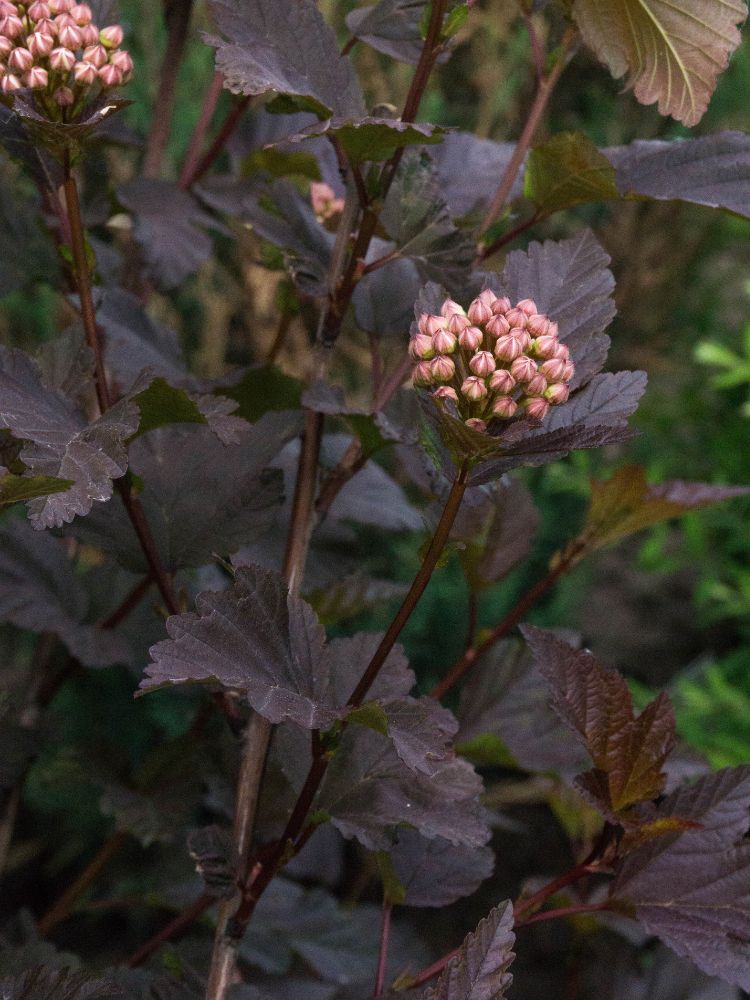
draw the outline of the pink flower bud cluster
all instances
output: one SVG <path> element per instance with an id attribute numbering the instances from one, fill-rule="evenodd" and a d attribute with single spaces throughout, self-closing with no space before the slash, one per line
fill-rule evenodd
<path id="1" fill-rule="evenodd" d="M 344 210 L 344 199 L 336 196 L 332 187 L 328 183 L 312 181 L 310 188 L 310 199 L 312 207 L 318 221 L 322 224 L 337 218 Z"/>
<path id="2" fill-rule="evenodd" d="M 435 397 L 453 401 L 466 425 L 483 432 L 491 420 L 506 420 L 519 415 L 542 421 L 551 407 L 567 401 L 574 370 L 568 347 L 559 341 L 557 324 L 539 311 L 532 300 L 524 299 L 513 305 L 507 297 L 498 297 L 488 288 L 472 301 L 467 310 L 451 299 L 444 301 L 439 315 L 421 314 L 417 333 L 411 339 L 409 351 L 414 363 L 413 380 L 415 386 L 432 390 Z"/>
<path id="3" fill-rule="evenodd" d="M 36 92 L 37 102 L 54 120 L 71 119 L 88 98 L 126 83 L 132 76 L 133 62 L 129 54 L 120 48 L 124 32 L 118 24 L 99 29 L 93 22 L 91 9 L 87 3 L 77 3 L 73 0 L 40 0 L 28 1 L 0 0 L 0 92 L 8 102 L 19 89 L 27 88 Z M 62 109 L 72 109 L 64 115 Z"/>

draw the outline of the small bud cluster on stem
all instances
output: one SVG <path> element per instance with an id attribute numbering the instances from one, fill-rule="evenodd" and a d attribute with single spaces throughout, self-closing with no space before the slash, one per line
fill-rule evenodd
<path id="1" fill-rule="evenodd" d="M 38 110 L 52 121 L 76 122 L 84 106 L 94 97 L 128 82 L 133 72 L 132 56 L 120 48 L 124 30 L 117 24 L 100 29 L 93 23 L 90 5 L 72 0 L 35 0 L 31 3 L 0 0 L 0 99 L 11 106 L 16 92 L 26 89 L 33 92 Z"/>
<path id="2" fill-rule="evenodd" d="M 413 379 L 415 386 L 432 390 L 433 397 L 452 401 L 466 425 L 484 432 L 491 420 L 507 420 L 521 414 L 540 421 L 545 418 L 550 408 L 567 400 L 574 369 L 568 347 L 559 341 L 557 324 L 539 311 L 532 300 L 524 299 L 513 305 L 507 297 L 499 297 L 487 288 L 465 309 L 449 298 L 442 305 L 440 315 L 421 314 L 418 323 L 418 332 L 412 337 L 409 350 L 414 363 Z"/>
<path id="3" fill-rule="evenodd" d="M 310 188 L 310 199 L 312 207 L 318 221 L 322 224 L 337 221 L 344 209 L 345 199 L 341 197 L 337 197 L 332 187 L 325 182 L 313 181 Z"/>

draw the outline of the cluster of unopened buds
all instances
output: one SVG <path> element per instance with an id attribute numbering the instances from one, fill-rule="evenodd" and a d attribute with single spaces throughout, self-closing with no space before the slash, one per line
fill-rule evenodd
<path id="1" fill-rule="evenodd" d="M 91 6 L 71 0 L 36 0 L 30 3 L 0 0 L 0 92 L 8 99 L 24 88 L 34 91 L 40 108 L 56 120 L 71 120 L 89 98 L 127 82 L 132 75 L 133 62 L 129 54 L 120 48 L 123 40 L 123 29 L 117 24 L 100 29 L 93 23 Z"/>
<path id="2" fill-rule="evenodd" d="M 541 421 L 552 407 L 567 401 L 574 370 L 568 347 L 559 340 L 557 324 L 539 311 L 532 299 L 524 299 L 513 305 L 507 297 L 499 297 L 487 289 L 471 302 L 467 310 L 451 299 L 444 301 L 439 315 L 423 313 L 418 320 L 418 332 L 412 337 L 409 350 L 414 363 L 413 380 L 415 386 L 432 390 L 432 396 L 454 402 L 459 415 L 469 427 L 484 432 L 491 420 L 506 420 L 521 415 Z"/>
<path id="3" fill-rule="evenodd" d="M 344 199 L 336 196 L 332 187 L 324 182 L 312 181 L 310 188 L 310 201 L 318 222 L 322 224 L 338 218 L 344 209 Z"/>

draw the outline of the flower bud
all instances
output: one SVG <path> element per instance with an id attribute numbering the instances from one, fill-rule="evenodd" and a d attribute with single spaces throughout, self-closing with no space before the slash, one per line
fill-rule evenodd
<path id="1" fill-rule="evenodd" d="M 536 363 L 526 355 L 522 355 L 514 360 L 511 366 L 510 371 L 514 378 L 521 382 L 527 382 L 536 374 L 537 370 Z"/>
<path id="2" fill-rule="evenodd" d="M 475 351 L 482 345 L 484 337 L 481 330 L 475 326 L 469 326 L 459 334 L 458 340 L 461 347 L 468 350 Z"/>
<path id="3" fill-rule="evenodd" d="M 47 19 L 41 19 L 36 23 L 35 28 L 36 32 L 47 36 L 54 40 L 57 34 L 57 27 L 54 21 Z"/>
<path id="4" fill-rule="evenodd" d="M 22 86 L 21 80 L 15 75 L 8 72 L 0 81 L 0 91 L 5 94 L 8 94 L 20 89 Z"/>
<path id="5" fill-rule="evenodd" d="M 82 33 L 82 44 L 85 46 L 91 46 L 99 43 L 98 31 L 95 25 L 89 24 L 84 26 L 80 29 Z"/>
<path id="6" fill-rule="evenodd" d="M 17 6 L 9 0 L 0 0 L 0 17 L 7 16 L 17 16 L 18 12 Z"/>
<path id="7" fill-rule="evenodd" d="M 68 107 L 73 105 L 75 98 L 71 89 L 65 86 L 61 86 L 54 93 L 53 97 L 58 106 L 63 107 Z"/>
<path id="8" fill-rule="evenodd" d="M 495 416 L 500 418 L 507 419 L 515 415 L 519 406 L 514 400 L 507 396 L 501 396 L 495 400 L 492 406 L 492 411 Z"/>
<path id="9" fill-rule="evenodd" d="M 513 327 L 508 334 L 520 342 L 523 352 L 527 351 L 531 347 L 532 339 L 526 330 L 520 327 Z"/>
<path id="10" fill-rule="evenodd" d="M 516 337 L 509 335 L 498 338 L 494 348 L 494 355 L 499 361 L 507 363 L 512 362 L 519 358 L 523 352 L 523 347 L 521 341 Z"/>
<path id="11" fill-rule="evenodd" d="M 27 41 L 28 49 L 36 59 L 44 58 L 49 55 L 54 45 L 54 40 L 50 35 L 37 31 L 28 36 Z"/>
<path id="12" fill-rule="evenodd" d="M 123 75 L 118 68 L 109 64 L 98 70 L 98 76 L 102 84 L 106 88 L 113 88 L 119 86 L 123 81 Z"/>
<path id="13" fill-rule="evenodd" d="M 442 317 L 432 315 L 424 312 L 419 318 L 418 323 L 419 331 L 433 336 L 438 330 L 446 328 L 446 320 Z"/>
<path id="14" fill-rule="evenodd" d="M 537 307 L 534 301 L 530 299 L 523 299 L 517 303 L 516 308 L 522 311 L 528 316 L 534 315 L 538 313 Z"/>
<path id="15" fill-rule="evenodd" d="M 495 337 L 499 337 L 507 335 L 510 331 L 511 327 L 503 315 L 498 315 L 492 316 L 485 326 L 488 333 Z"/>
<path id="16" fill-rule="evenodd" d="M 458 396 L 455 390 L 449 386 L 440 386 L 434 391 L 433 395 L 437 398 L 449 399 L 455 403 L 458 403 Z"/>
<path id="17" fill-rule="evenodd" d="M 482 433 L 486 431 L 487 426 L 485 422 L 479 418 L 469 418 L 464 421 L 465 425 L 473 430 Z"/>
<path id="18" fill-rule="evenodd" d="M 58 36 L 63 27 L 69 26 L 70 27 L 78 27 L 75 21 L 71 15 L 67 13 L 56 15 L 53 22 Z"/>
<path id="19" fill-rule="evenodd" d="M 494 303 L 497 299 L 496 295 L 490 288 L 486 288 L 476 297 L 492 309 Z"/>
<path id="20" fill-rule="evenodd" d="M 463 382 L 461 386 L 461 394 L 471 401 L 479 401 L 487 396 L 487 389 L 483 379 L 475 376 L 469 376 Z"/>
<path id="21" fill-rule="evenodd" d="M 466 316 L 465 311 L 461 305 L 450 298 L 447 298 L 443 303 L 440 310 L 442 316 L 447 319 L 454 315 Z"/>
<path id="22" fill-rule="evenodd" d="M 455 335 L 459 335 L 464 330 L 471 326 L 471 322 L 465 314 L 461 313 L 453 313 L 448 317 L 447 324 L 447 328 L 449 332 Z"/>
<path id="23" fill-rule="evenodd" d="M 31 52 L 27 48 L 17 47 L 10 54 L 8 61 L 9 68 L 19 73 L 24 73 L 28 71 L 34 63 L 34 58 Z"/>
<path id="24" fill-rule="evenodd" d="M 82 53 L 82 60 L 92 65 L 97 69 L 102 67 L 107 64 L 109 60 L 109 56 L 106 49 L 100 44 L 87 46 Z M 314 202 L 312 207 L 316 208 Z"/>
<path id="25" fill-rule="evenodd" d="M 445 329 L 440 329 L 432 336 L 432 345 L 435 351 L 439 354 L 452 354 L 456 349 L 456 338 Z"/>
<path id="26" fill-rule="evenodd" d="M 452 359 L 444 355 L 439 355 L 430 362 L 430 369 L 433 381 L 440 383 L 444 383 L 450 381 L 453 377 L 455 373 L 455 365 Z"/>
<path id="27" fill-rule="evenodd" d="M 548 334 L 557 337 L 559 336 L 559 331 L 558 324 L 554 321 L 550 320 L 549 323 Z"/>
<path id="28" fill-rule="evenodd" d="M 544 399 L 540 397 L 534 397 L 524 401 L 523 406 L 527 415 L 533 419 L 542 421 L 549 411 L 549 403 Z"/>
<path id="29" fill-rule="evenodd" d="M 0 33 L 8 38 L 15 38 L 24 31 L 24 26 L 22 20 L 18 17 L 14 15 L 6 15 L 0 19 Z"/>
<path id="30" fill-rule="evenodd" d="M 413 384 L 417 387 L 426 387 L 433 384 L 433 380 L 429 361 L 421 361 L 416 364 L 412 374 Z"/>
<path id="31" fill-rule="evenodd" d="M 124 37 L 124 33 L 122 27 L 118 25 L 112 25 L 104 28 L 99 32 L 99 39 L 102 45 L 109 49 L 117 48 L 122 44 Z"/>
<path id="32" fill-rule="evenodd" d="M 559 383 L 555 383 L 547 388 L 544 394 L 545 399 L 553 406 L 566 402 L 569 397 L 570 391 L 569 386 Z"/>
<path id="33" fill-rule="evenodd" d="M 524 329 L 526 328 L 527 318 L 528 318 L 525 312 L 524 312 L 517 307 L 510 310 L 504 315 L 511 327 L 518 327 Z"/>
<path id="34" fill-rule="evenodd" d="M 539 372 L 538 372 L 530 378 L 526 384 L 525 391 L 528 396 L 543 396 L 547 388 L 547 379 Z"/>
<path id="35" fill-rule="evenodd" d="M 92 17 L 92 12 L 88 4 L 76 4 L 70 9 L 70 14 L 78 26 L 83 27 L 91 23 Z"/>
<path id="36" fill-rule="evenodd" d="M 80 48 L 83 42 L 83 37 L 80 28 L 72 24 L 66 24 L 59 29 L 58 33 L 58 37 L 60 45 L 67 49 L 74 51 Z"/>
<path id="37" fill-rule="evenodd" d="M 475 298 L 469 306 L 467 313 L 472 324 L 480 325 L 485 323 L 493 316 L 491 307 L 484 301 L 480 298 Z"/>
<path id="38" fill-rule="evenodd" d="M 432 338 L 425 334 L 419 333 L 410 339 L 409 348 L 409 355 L 413 360 L 430 359 L 434 356 L 434 350 L 432 344 Z"/>
<path id="39" fill-rule="evenodd" d="M 531 345 L 531 349 L 535 356 L 545 359 L 550 359 L 555 357 L 559 342 L 556 337 L 550 334 L 547 334 L 535 339 Z"/>
<path id="40" fill-rule="evenodd" d="M 73 71 L 74 77 L 76 83 L 88 86 L 94 83 L 97 78 L 97 68 L 89 63 L 80 61 L 75 63 Z"/>
<path id="41" fill-rule="evenodd" d="M 570 361 L 570 351 L 567 345 L 558 341 L 554 356 L 556 359 L 560 359 L 566 362 Z"/>
<path id="42" fill-rule="evenodd" d="M 498 393 L 505 394 L 509 394 L 516 386 L 516 380 L 507 369 L 498 369 L 491 376 L 489 385 L 492 390 Z"/>
<path id="43" fill-rule="evenodd" d="M 50 67 L 57 72 L 69 72 L 74 66 L 76 61 L 75 54 L 71 51 L 67 49 L 58 47 L 52 50 L 49 56 Z"/>
<path id="44" fill-rule="evenodd" d="M 48 4 L 41 0 L 38 0 L 30 5 L 27 11 L 27 15 L 32 21 L 36 22 L 43 19 L 49 19 L 51 13 Z"/>
<path id="45" fill-rule="evenodd" d="M 13 45 L 12 41 L 4 36 L 0 35 L 0 59 L 7 57 L 13 49 Z"/>
<path id="46" fill-rule="evenodd" d="M 48 87 L 48 74 L 47 70 L 39 66 L 33 66 L 24 77 L 24 82 L 25 86 L 31 89 L 42 89 Z"/>
<path id="47" fill-rule="evenodd" d="M 494 359 L 491 353 L 487 351 L 479 351 L 471 359 L 469 363 L 469 367 L 473 374 L 484 378 L 490 375 L 494 372 L 496 367 Z"/>
<path id="48" fill-rule="evenodd" d="M 555 383 L 564 381 L 565 367 L 565 363 L 562 359 L 554 358 L 546 361 L 540 366 L 540 371 L 550 383 Z"/>
<path id="49" fill-rule="evenodd" d="M 567 383 L 571 380 L 573 376 L 575 371 L 575 367 L 572 362 L 568 361 L 565 365 L 565 369 L 563 377 L 563 381 Z"/>
<path id="50" fill-rule="evenodd" d="M 55 15 L 67 13 L 71 10 L 74 5 L 74 0 L 48 0 L 48 5 L 51 13 Z"/>
<path id="51" fill-rule="evenodd" d="M 511 301 L 505 296 L 496 298 L 492 305 L 493 313 L 497 315 L 503 315 L 511 309 Z"/>
<path id="52" fill-rule="evenodd" d="M 527 329 L 532 336 L 537 337 L 545 335 L 548 331 L 549 327 L 549 321 L 547 317 L 542 314 L 533 314 L 527 318 Z"/>

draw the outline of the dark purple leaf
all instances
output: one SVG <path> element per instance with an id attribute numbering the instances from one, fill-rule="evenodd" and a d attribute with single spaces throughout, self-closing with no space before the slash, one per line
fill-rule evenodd
<path id="1" fill-rule="evenodd" d="M 604 154 L 615 167 L 617 187 L 622 195 L 644 196 L 661 200 L 680 200 L 716 208 L 723 208 L 746 217 L 750 216 L 750 136 L 735 130 L 676 141 L 636 141 L 627 146 L 605 149 Z"/>
<path id="2" fill-rule="evenodd" d="M 312 124 L 300 132 L 284 136 L 283 142 L 296 143 L 326 135 L 333 135 L 350 160 L 355 163 L 383 161 L 391 157 L 396 150 L 415 145 L 433 145 L 439 143 L 446 131 L 438 126 L 425 123 L 404 122 L 399 119 L 367 116 L 359 118 L 336 117 Z"/>
<path id="3" fill-rule="evenodd" d="M 348 58 L 340 56 L 334 33 L 326 23 L 313 0 L 211 0 L 210 7 L 221 37 L 207 37 L 208 42 L 217 49 L 216 68 L 225 75 L 225 86 L 236 94 L 255 95 L 273 93 L 291 99 L 296 109 L 311 111 L 324 118 L 332 114 L 361 118 L 364 111 L 362 96 L 352 64 Z"/>
<path id="4" fill-rule="evenodd" d="M 441 838 L 428 839 L 411 829 L 400 829 L 398 833 L 396 844 L 390 849 L 390 857 L 394 873 L 405 893 L 401 903 L 407 906 L 439 908 L 450 905 L 459 899 L 473 894 L 485 879 L 490 877 L 494 868 L 494 854 L 490 848 L 455 845 Z"/>
<path id="5" fill-rule="evenodd" d="M 94 369 L 93 353 L 84 340 L 84 333 L 81 326 L 74 326 L 58 333 L 55 338 L 43 344 L 36 359 L 40 369 L 42 381 L 47 388 L 60 393 L 80 409 L 85 410 L 86 403 L 92 398 L 93 389 L 92 384 Z"/>
<path id="6" fill-rule="evenodd" d="M 458 727 L 455 717 L 432 698 L 426 697 L 416 699 L 407 697 L 392 701 L 369 701 L 349 715 L 349 720 L 357 722 L 389 737 L 399 757 L 409 769 L 429 775 L 439 774 L 444 762 L 453 758 L 452 741 Z"/>
<path id="7" fill-rule="evenodd" d="M 738 1000 L 738 990 L 718 980 L 705 976 L 691 963 L 681 959 L 664 946 L 642 953 L 623 945 L 597 950 L 585 977 L 588 988 L 584 993 L 585 1000 Z"/>
<path id="8" fill-rule="evenodd" d="M 513 904 L 508 902 L 493 909 L 465 939 L 458 956 L 450 962 L 434 986 L 427 988 L 420 996 L 419 1000 L 503 1000 L 514 977 L 507 971 L 515 956 L 512 950 L 515 940 L 513 929 Z"/>
<path id="9" fill-rule="evenodd" d="M 417 64 L 424 45 L 420 30 L 420 26 L 425 6 L 425 0 L 380 0 L 376 4 L 354 10 L 347 15 L 346 20 L 347 27 L 353 35 L 373 48 L 397 60 L 413 64 Z"/>
<path id="10" fill-rule="evenodd" d="M 484 208 L 493 196 L 515 148 L 513 143 L 499 143 L 464 132 L 446 134 L 441 144 L 430 150 L 430 155 L 436 165 L 441 192 L 453 217 L 462 217 Z M 513 199 L 521 193 L 522 183 L 519 177 L 514 184 L 508 198 Z"/>
<path id="11" fill-rule="evenodd" d="M 151 318 L 145 310 L 140 299 L 123 289 L 112 288 L 105 290 L 100 294 L 97 305 L 97 321 L 104 334 L 105 355 L 108 368 L 115 374 L 122 389 L 127 389 L 134 383 L 145 367 L 155 375 L 175 383 L 187 376 L 186 364 L 177 335 L 174 331 Z"/>
<path id="12" fill-rule="evenodd" d="M 56 634 L 74 656 L 87 666 L 106 666 L 127 659 L 127 648 L 119 636 L 86 623 L 89 610 L 89 602 L 80 576 L 76 574 L 62 543 L 47 533 L 39 533 L 31 530 L 26 522 L 15 519 L 7 519 L 0 530 L 0 620 L 36 632 L 46 631 Z"/>
<path id="13" fill-rule="evenodd" d="M 90 425 L 68 400 L 59 393 L 45 388 L 37 364 L 21 351 L 0 349 L 0 427 L 5 427 L 16 437 L 26 442 L 20 457 L 32 473 L 70 480 L 75 484 L 64 492 L 30 501 L 29 516 L 36 528 L 58 527 L 73 520 L 74 516 L 88 514 L 95 501 L 110 500 L 113 491 L 112 480 L 123 476 L 129 464 L 123 442 L 137 430 L 138 412 L 132 401 L 122 400 Z"/>
<path id="14" fill-rule="evenodd" d="M 423 284 L 413 260 L 398 258 L 364 276 L 357 286 L 353 298 L 356 321 L 362 330 L 380 337 L 400 337 L 406 345 L 414 310 L 413 305 Z"/>
<path id="15" fill-rule="evenodd" d="M 217 229 L 217 220 L 203 211 L 194 197 L 171 182 L 149 178 L 138 178 L 118 188 L 119 201 L 134 214 L 134 237 L 140 248 L 151 277 L 162 288 L 171 289 L 179 285 L 208 259 L 212 251 L 212 240 L 204 231 L 205 227 Z"/>
<path id="16" fill-rule="evenodd" d="M 93 978 L 87 973 L 63 969 L 55 969 L 39 966 L 14 977 L 0 979 L 0 994 L 4 1000 L 113 1000 L 126 995 L 108 978 Z"/>
<path id="17" fill-rule="evenodd" d="M 629 854 L 620 865 L 612 889 L 612 899 L 635 910 L 635 916 L 648 932 L 655 935 L 710 975 L 716 975 L 747 990 L 750 984 L 750 847 L 745 839 L 750 825 L 750 766 L 731 768 L 701 778 L 693 784 L 682 786 L 647 813 L 650 820 L 674 817 L 699 824 L 699 828 L 656 839 Z"/>

